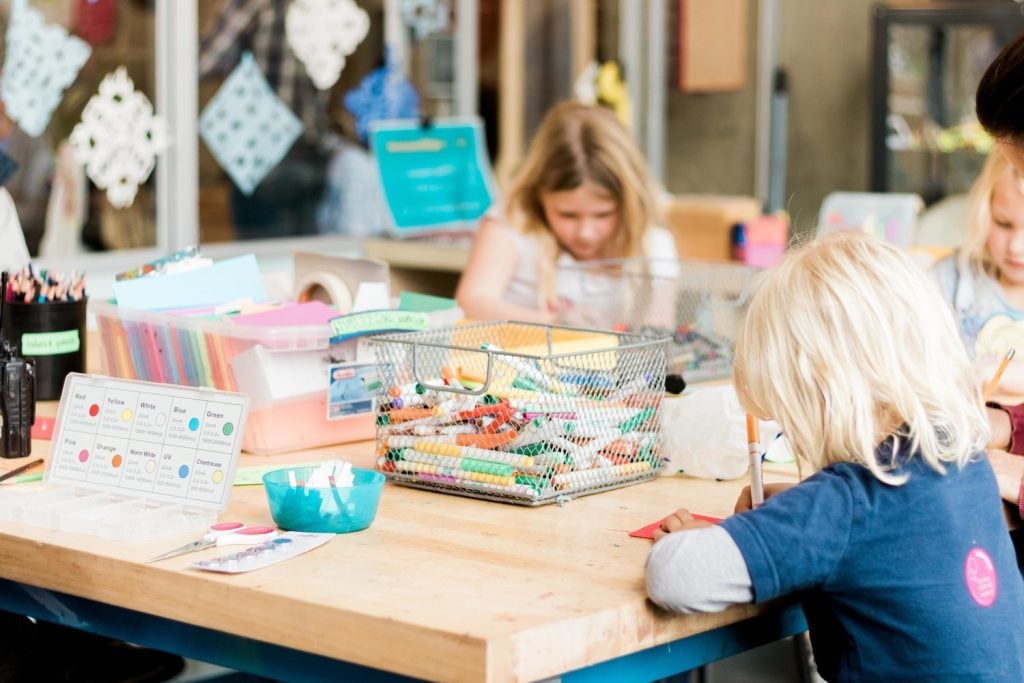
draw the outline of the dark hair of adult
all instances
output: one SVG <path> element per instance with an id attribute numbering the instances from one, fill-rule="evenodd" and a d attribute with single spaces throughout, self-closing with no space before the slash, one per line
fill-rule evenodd
<path id="1" fill-rule="evenodd" d="M 1020 33 L 1011 43 L 1006 46 L 989 66 L 980 81 L 976 95 L 976 111 L 979 122 L 995 139 L 1007 139 L 1015 141 L 1024 141 L 1024 33 Z"/>

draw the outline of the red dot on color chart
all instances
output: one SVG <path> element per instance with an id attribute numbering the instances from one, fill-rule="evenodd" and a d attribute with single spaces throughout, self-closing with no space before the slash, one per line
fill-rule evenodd
<path id="1" fill-rule="evenodd" d="M 93 417 L 94 417 L 98 414 L 99 410 L 99 406 L 96 404 L 92 404 L 89 409 L 89 415 Z"/>
<path id="2" fill-rule="evenodd" d="M 79 460 L 83 463 L 87 461 L 89 457 L 89 453 L 87 450 L 83 449 L 84 450 L 81 450 L 78 456 Z"/>

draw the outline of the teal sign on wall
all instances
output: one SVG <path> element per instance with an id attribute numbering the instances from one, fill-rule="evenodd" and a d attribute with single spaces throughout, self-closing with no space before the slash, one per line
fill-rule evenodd
<path id="1" fill-rule="evenodd" d="M 386 121 L 373 124 L 370 133 L 370 144 L 377 163 L 386 200 L 392 215 L 396 231 L 401 234 L 452 229 L 471 229 L 488 209 L 494 198 L 492 173 L 483 140 L 481 123 L 476 119 L 447 119 L 435 121 L 425 128 L 417 121 Z"/>

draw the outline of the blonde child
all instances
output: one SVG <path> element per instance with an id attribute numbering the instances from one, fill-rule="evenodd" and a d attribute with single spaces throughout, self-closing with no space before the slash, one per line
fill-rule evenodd
<path id="1" fill-rule="evenodd" d="M 493 212 L 483 219 L 466 269 L 455 295 L 467 317 L 481 319 L 510 319 L 552 323 L 564 301 L 580 300 L 582 293 L 572 291 L 571 278 L 557 278 L 558 266 L 597 259 L 645 256 L 676 260 L 674 241 L 669 231 L 655 226 L 656 195 L 642 156 L 630 135 L 609 109 L 569 102 L 556 105 L 543 119 L 501 208 L 503 216 Z"/>
<path id="2" fill-rule="evenodd" d="M 969 353 L 977 361 L 979 378 L 983 383 L 992 376 L 1006 349 L 1024 342 L 1024 323 L 1019 322 L 1024 316 L 1024 178 L 997 149 L 991 153 L 968 196 L 968 222 L 964 242 L 959 252 L 935 264 L 933 274 L 947 302 L 955 311 L 960 334 Z M 1001 393 L 1024 393 L 1024 368 L 1016 362 L 1003 377 Z"/>
<path id="3" fill-rule="evenodd" d="M 997 484 L 981 448 L 989 436 L 978 387 L 949 311 L 926 276 L 904 253 L 869 236 L 837 233 L 795 251 L 765 276 L 753 298 L 737 342 L 734 378 L 742 406 L 752 414 L 777 420 L 796 454 L 817 471 L 809 479 L 769 497 L 763 505 L 709 527 L 682 509 L 665 520 L 646 567 L 648 593 L 655 603 L 677 611 L 718 611 L 733 603 L 763 602 L 794 593 L 803 601 L 818 669 L 827 680 L 1024 680 L 1024 588 L 1001 514 Z"/>

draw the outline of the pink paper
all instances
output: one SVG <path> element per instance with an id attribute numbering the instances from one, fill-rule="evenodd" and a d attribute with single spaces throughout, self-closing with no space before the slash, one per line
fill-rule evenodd
<path id="1" fill-rule="evenodd" d="M 311 302 L 289 304 L 270 310 L 262 312 L 234 316 L 228 319 L 237 325 L 277 327 L 327 324 L 331 319 L 341 315 L 338 310 L 320 301 L 309 301 Z"/>
<path id="2" fill-rule="evenodd" d="M 628 534 L 632 537 L 643 538 L 653 540 L 655 531 L 661 523 L 660 519 Z M 716 524 L 722 522 L 721 518 L 692 513 L 694 518 Z"/>

